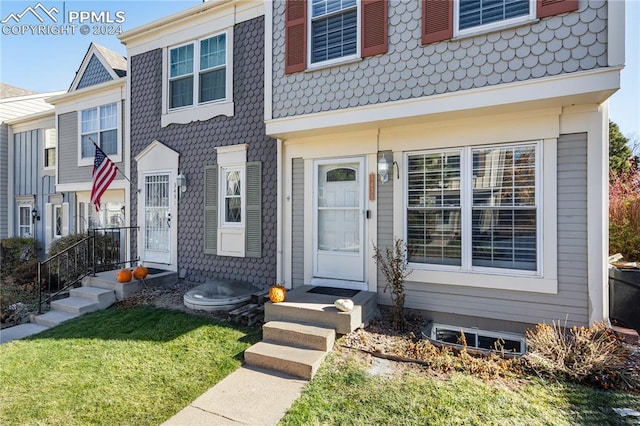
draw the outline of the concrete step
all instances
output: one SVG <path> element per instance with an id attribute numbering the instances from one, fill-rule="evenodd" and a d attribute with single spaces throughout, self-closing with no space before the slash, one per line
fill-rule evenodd
<path id="1" fill-rule="evenodd" d="M 327 326 L 335 329 L 338 334 L 347 334 L 364 325 L 374 316 L 377 308 L 377 293 L 362 291 L 350 298 L 354 303 L 354 309 L 350 312 L 342 312 L 335 308 L 334 303 L 337 299 L 346 298 L 322 294 L 308 293 L 312 286 L 302 286 L 289 291 L 284 302 L 277 303 L 267 302 L 265 306 L 265 322 L 276 321 L 289 321 Z"/>
<path id="2" fill-rule="evenodd" d="M 263 341 L 253 345 L 245 351 L 244 355 L 245 361 L 248 365 L 278 371 L 293 376 L 309 380 L 314 376 L 327 353 L 324 351 L 295 347 L 273 343 Z"/>
<path id="3" fill-rule="evenodd" d="M 77 318 L 79 315 L 58 311 L 50 311 L 44 314 L 36 316 L 33 320 L 36 324 L 47 327 L 53 327 L 58 325 L 73 318 Z"/>
<path id="4" fill-rule="evenodd" d="M 25 323 L 0 330 L 0 344 L 9 342 L 9 341 L 21 339 L 29 336 L 37 334 L 43 331 L 48 329 L 49 327 L 37 324 L 31 323 Z"/>
<path id="5" fill-rule="evenodd" d="M 116 300 L 122 300 L 138 292 L 144 288 L 150 288 L 161 287 L 174 284 L 178 282 L 178 276 L 177 272 L 169 271 L 165 271 L 153 274 L 149 274 L 144 280 L 139 280 L 133 279 L 127 283 L 121 283 L 117 282 L 116 278 L 118 270 L 108 271 L 98 273 L 96 277 L 88 276 L 83 279 L 83 286 L 87 286 L 112 290 L 115 292 Z"/>
<path id="6" fill-rule="evenodd" d="M 331 328 L 316 325 L 279 321 L 271 321 L 263 325 L 263 340 L 280 344 L 287 344 L 293 346 L 324 351 L 330 351 L 333 347 L 335 340 L 335 330 Z"/>
<path id="7" fill-rule="evenodd" d="M 52 301 L 50 305 L 52 311 L 59 311 L 76 315 L 81 315 L 103 309 L 98 305 L 100 304 L 87 299 L 79 297 L 68 297 L 68 298 Z"/>
<path id="8" fill-rule="evenodd" d="M 116 301 L 115 296 L 115 292 L 112 290 L 86 286 L 86 287 L 73 288 L 70 292 L 70 297 L 77 297 L 86 299 L 99 304 L 101 307 L 101 309 L 105 309 L 110 306 Z"/>

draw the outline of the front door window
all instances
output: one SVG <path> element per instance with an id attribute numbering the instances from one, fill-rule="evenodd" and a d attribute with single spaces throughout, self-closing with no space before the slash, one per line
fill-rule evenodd
<path id="1" fill-rule="evenodd" d="M 171 222 L 169 173 L 162 174 L 146 175 L 145 178 L 144 214 L 145 219 L 144 234 L 144 260 L 152 262 L 163 263 L 171 263 L 170 254 L 170 249 L 171 237 L 170 232 Z"/>

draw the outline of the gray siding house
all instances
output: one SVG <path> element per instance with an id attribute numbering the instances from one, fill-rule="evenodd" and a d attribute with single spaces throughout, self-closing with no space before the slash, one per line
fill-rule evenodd
<path id="1" fill-rule="evenodd" d="M 70 233 L 85 232 L 89 229 L 127 226 L 130 184 L 123 176 L 128 176 L 128 145 L 125 140 L 126 118 L 126 59 L 120 55 L 94 43 L 91 43 L 67 92 L 48 100 L 55 108 L 55 117 L 58 136 L 58 159 L 56 171 L 56 191 L 62 195 L 62 202 L 68 205 L 68 214 L 63 218 Z M 92 174 L 95 154 L 94 142 L 104 151 L 120 170 L 106 192 L 102 195 L 99 208 L 91 203 Z M 58 205 L 55 200 L 48 208 L 54 211 Z"/>
<path id="2" fill-rule="evenodd" d="M 49 238 L 53 231 L 50 225 L 54 223 L 50 216 L 45 216 L 46 207 L 50 197 L 56 197 L 55 190 L 56 134 L 53 108 L 44 100 L 62 92 L 36 93 L 2 84 L 3 97 L 0 102 L 0 238 L 13 237 L 28 237 L 36 240 L 40 249 L 40 256 L 44 255 Z M 57 214 L 62 215 L 62 205 Z M 63 231 L 61 225 L 58 230 Z"/>
<path id="3" fill-rule="evenodd" d="M 242 280 L 263 288 L 275 282 L 276 258 L 276 182 L 277 160 L 275 141 L 265 135 L 263 119 L 264 103 L 264 9 L 262 1 L 229 1 L 225 2 L 208 2 L 124 33 L 119 37 L 127 47 L 130 124 L 128 128 L 132 159 L 131 179 L 136 188 L 130 199 L 132 210 L 131 224 L 140 227 L 136 250 L 144 264 L 176 271 L 193 282 L 203 282 L 210 278 Z"/>
<path id="4" fill-rule="evenodd" d="M 303 285 L 326 285 L 378 292 L 379 304 L 391 304 L 384 279 L 372 259 L 375 247 L 390 247 L 397 238 L 405 241 L 410 274 L 406 284 L 406 307 L 421 311 L 444 330 L 464 327 L 503 332 L 521 332 L 532 324 L 557 320 L 583 325 L 608 318 L 608 293 L 606 280 L 608 133 L 607 99 L 619 88 L 619 76 L 624 63 L 624 2 L 595 0 L 497 1 L 490 6 L 462 0 L 361 1 L 280 0 L 268 3 L 265 13 L 267 41 L 265 115 L 267 135 L 278 139 L 279 216 L 283 218 L 278 249 L 278 280 L 290 289 Z"/>

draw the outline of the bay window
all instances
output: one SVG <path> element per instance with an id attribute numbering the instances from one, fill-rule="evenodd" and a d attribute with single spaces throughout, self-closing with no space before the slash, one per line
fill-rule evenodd
<path id="1" fill-rule="evenodd" d="M 540 225 L 538 147 L 537 142 L 513 145 L 463 148 L 407 154 L 406 161 L 407 168 L 406 221 L 407 259 L 412 264 L 432 265 L 462 271 L 485 269 L 526 271 L 535 273 L 539 271 L 539 242 Z"/>

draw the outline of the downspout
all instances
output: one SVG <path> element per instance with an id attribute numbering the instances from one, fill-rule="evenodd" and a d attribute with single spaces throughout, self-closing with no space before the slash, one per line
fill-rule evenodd
<path id="1" fill-rule="evenodd" d="M 284 269 L 283 260 L 283 215 L 284 209 L 282 204 L 283 198 L 282 194 L 283 190 L 283 185 L 282 154 L 282 140 L 278 138 L 277 141 L 277 208 L 276 216 L 277 220 L 277 232 L 276 273 L 276 283 L 283 284 Z"/>

